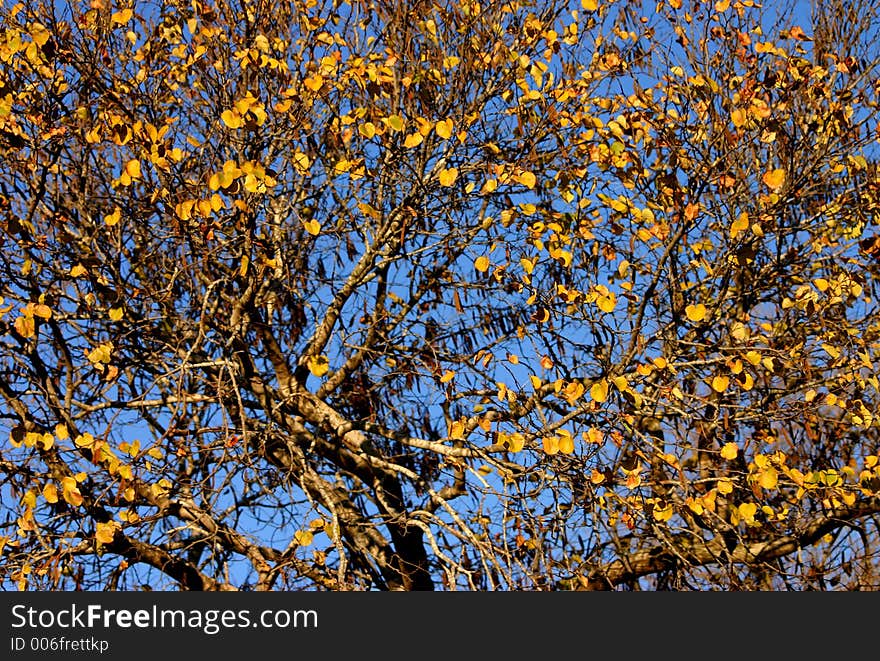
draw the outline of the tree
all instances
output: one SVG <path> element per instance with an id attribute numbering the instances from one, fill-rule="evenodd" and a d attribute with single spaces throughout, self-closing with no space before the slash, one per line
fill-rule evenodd
<path id="1" fill-rule="evenodd" d="M 878 587 L 880 472 L 877 405 L 878 317 L 878 16 L 868 2 L 817 0 L 811 17 L 796 8 L 765 10 L 750 0 L 619 2 L 266 0 L 110 3 L 29 1 L 4 5 L 0 35 L 1 353 L 2 582 L 24 589 L 528 589 L 866 589 Z"/>

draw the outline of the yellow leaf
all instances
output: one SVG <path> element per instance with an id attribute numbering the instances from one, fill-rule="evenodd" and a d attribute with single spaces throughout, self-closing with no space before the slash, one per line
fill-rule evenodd
<path id="1" fill-rule="evenodd" d="M 558 453 L 560 449 L 559 446 L 558 437 L 554 436 L 550 436 L 542 438 L 542 447 L 545 453 L 549 455 L 554 455 Z"/>
<path id="2" fill-rule="evenodd" d="M 97 523 L 95 537 L 97 541 L 103 544 L 108 544 L 112 543 L 116 532 L 119 528 L 119 524 L 113 521 L 109 521 L 105 523 Z"/>
<path id="3" fill-rule="evenodd" d="M 605 379 L 598 381 L 591 386 L 590 393 L 592 399 L 598 403 L 602 403 L 606 401 L 608 396 L 609 386 L 608 382 Z"/>
<path id="4" fill-rule="evenodd" d="M 723 393 L 727 388 L 729 384 L 729 377 L 725 376 L 718 375 L 713 378 L 711 385 L 712 389 L 719 393 Z"/>
<path id="5" fill-rule="evenodd" d="M 515 178 L 516 181 L 530 189 L 534 188 L 536 184 L 536 176 L 531 172 L 525 171 Z"/>
<path id="6" fill-rule="evenodd" d="M 42 491 L 42 494 L 46 501 L 53 504 L 58 502 L 59 498 L 58 497 L 57 488 L 55 484 L 50 482 L 45 485 Z"/>
<path id="7" fill-rule="evenodd" d="M 301 546 L 308 546 L 312 544 L 313 540 L 313 534 L 311 531 L 307 531 L 299 530 L 294 535 L 296 542 Z"/>
<path id="8" fill-rule="evenodd" d="M 440 383 L 446 383 L 452 380 L 455 376 L 455 372 L 451 370 L 446 370 L 440 379 Z"/>
<path id="9" fill-rule="evenodd" d="M 822 343 L 822 349 L 833 359 L 837 359 L 841 355 L 841 351 L 836 347 L 826 343 Z"/>
<path id="10" fill-rule="evenodd" d="M 731 493 L 733 490 L 733 482 L 728 478 L 722 478 L 717 481 L 716 486 L 719 494 L 725 495 Z"/>
<path id="11" fill-rule="evenodd" d="M 737 444 L 732 442 L 728 442 L 722 447 L 721 451 L 721 455 L 724 459 L 731 460 L 736 459 L 738 452 L 738 448 Z"/>
<path id="12" fill-rule="evenodd" d="M 748 521 L 752 521 L 757 511 L 757 507 L 756 504 L 752 503 L 741 503 L 738 508 L 739 515 L 744 519 Z"/>
<path id="13" fill-rule="evenodd" d="M 34 336 L 35 332 L 35 324 L 33 316 L 20 316 L 15 319 L 14 326 L 17 333 L 22 337 L 26 339 Z"/>
<path id="14" fill-rule="evenodd" d="M 761 179 L 770 189 L 775 191 L 782 187 L 785 179 L 785 171 L 780 168 L 765 172 Z"/>
<path id="15" fill-rule="evenodd" d="M 123 316 L 123 312 L 122 308 L 111 308 L 109 311 L 109 318 L 113 321 L 120 321 Z"/>
<path id="16" fill-rule="evenodd" d="M 117 224 L 121 217 L 121 209 L 118 207 L 116 207 L 113 212 L 105 216 L 104 219 L 105 224 L 109 226 L 113 226 Z"/>
<path id="17" fill-rule="evenodd" d="M 463 439 L 465 435 L 465 422 L 458 420 L 451 422 L 449 430 L 449 437 L 452 439 Z"/>
<path id="18" fill-rule="evenodd" d="M 397 132 L 404 130 L 404 122 L 403 118 L 399 115 L 392 115 L 387 118 L 386 124 L 394 131 Z"/>
<path id="19" fill-rule="evenodd" d="M 746 360 L 751 364 L 755 366 L 762 362 L 762 358 L 760 352 L 753 350 L 749 350 L 745 355 Z"/>
<path id="20" fill-rule="evenodd" d="M 133 14 L 132 10 L 129 8 L 113 13 L 111 18 L 112 22 L 119 25 L 123 25 L 127 23 L 131 18 Z"/>
<path id="21" fill-rule="evenodd" d="M 320 223 L 316 219 L 311 219 L 311 220 L 303 222 L 303 225 L 307 232 L 312 235 L 317 235 L 320 233 L 321 227 Z"/>
<path id="22" fill-rule="evenodd" d="M 81 264 L 77 264 L 72 267 L 69 273 L 70 277 L 76 278 L 86 273 L 85 267 Z"/>
<path id="23" fill-rule="evenodd" d="M 438 176 L 439 181 L 442 186 L 448 187 L 453 185 L 457 178 L 458 174 L 458 169 L 453 167 L 447 169 L 441 170 Z"/>
<path id="24" fill-rule="evenodd" d="M 519 363 L 519 359 L 517 355 L 515 354 L 508 353 L 507 355 L 507 359 L 510 363 L 515 365 Z"/>
<path id="25" fill-rule="evenodd" d="M 488 256 L 482 255 L 475 260 L 474 265 L 475 269 L 480 272 L 485 272 L 489 269 L 490 262 Z"/>
<path id="26" fill-rule="evenodd" d="M 612 292 L 608 292 L 607 294 L 601 295 L 596 299 L 596 303 L 600 310 L 606 313 L 609 313 L 613 311 L 616 305 L 616 295 Z"/>
<path id="27" fill-rule="evenodd" d="M 367 122 L 360 125 L 358 128 L 359 133 L 366 138 L 370 139 L 374 137 L 376 133 L 376 129 L 375 125 L 371 122 Z"/>
<path id="28" fill-rule="evenodd" d="M 574 450 L 574 440 L 570 433 L 565 430 L 560 430 L 558 441 L 558 448 L 561 453 L 566 454 L 571 454 Z"/>
<path id="29" fill-rule="evenodd" d="M 435 133 L 442 138 L 447 139 L 451 137 L 453 130 L 453 123 L 451 119 L 447 119 L 438 122 L 435 126 Z"/>
<path id="30" fill-rule="evenodd" d="M 768 490 L 776 488 L 778 481 L 778 472 L 771 466 L 762 471 L 759 479 L 759 483 L 761 487 Z"/>
<path id="31" fill-rule="evenodd" d="M 714 5 L 716 12 L 722 13 L 726 11 L 730 6 L 730 0 L 719 0 Z"/>
<path id="32" fill-rule="evenodd" d="M 598 0 L 581 0 L 581 5 L 584 10 L 589 12 L 593 12 L 597 10 L 599 4 Z"/>
<path id="33" fill-rule="evenodd" d="M 63 497 L 66 502 L 74 506 L 78 506 L 82 504 L 83 500 L 82 496 L 73 477 L 62 477 Z"/>
<path id="34" fill-rule="evenodd" d="M 43 304 L 35 304 L 32 309 L 33 315 L 45 319 L 50 319 L 52 314 L 51 309 L 47 305 Z"/>
<path id="35" fill-rule="evenodd" d="M 731 224 L 730 231 L 730 238 L 735 239 L 741 233 L 747 230 L 750 226 L 748 213 L 744 212 L 739 215 L 739 217 Z"/>
<path id="36" fill-rule="evenodd" d="M 525 438 L 522 433 L 517 432 L 508 437 L 508 449 L 512 452 L 516 453 L 521 451 L 524 447 L 525 443 Z"/>
<path id="37" fill-rule="evenodd" d="M 685 310 L 687 318 L 691 321 L 696 322 L 700 321 L 705 318 L 707 310 L 704 304 L 688 305 Z"/>
<path id="38" fill-rule="evenodd" d="M 308 368 L 313 376 L 320 377 L 326 374 L 329 369 L 329 362 L 327 357 L 323 355 L 318 356 L 310 356 L 308 360 Z"/>
<path id="39" fill-rule="evenodd" d="M 235 109 L 229 109 L 221 112 L 221 120 L 229 129 L 237 129 L 241 127 L 243 123 L 241 115 Z"/>
<path id="40" fill-rule="evenodd" d="M 591 484 L 596 485 L 601 484 L 606 478 L 605 474 L 595 469 L 593 469 L 591 473 L 591 477 L 590 478 Z"/>
<path id="41" fill-rule="evenodd" d="M 128 161 L 125 167 L 125 172 L 131 179 L 135 179 L 140 178 L 141 174 L 141 167 L 139 162 L 137 159 L 133 159 Z"/>
<path id="42" fill-rule="evenodd" d="M 417 146 L 422 143 L 424 138 L 420 132 L 416 132 L 407 136 L 404 141 L 404 146 L 407 148 L 412 148 Z"/>
<path id="43" fill-rule="evenodd" d="M 655 506 L 652 513 L 655 520 L 660 522 L 664 522 L 669 520 L 672 516 L 673 512 L 673 508 L 672 504 L 667 503 L 663 507 L 659 507 Z"/>
<path id="44" fill-rule="evenodd" d="M 307 89 L 313 92 L 318 92 L 322 87 L 324 83 L 324 77 L 320 74 L 317 73 L 312 76 L 306 77 L 303 82 Z"/>

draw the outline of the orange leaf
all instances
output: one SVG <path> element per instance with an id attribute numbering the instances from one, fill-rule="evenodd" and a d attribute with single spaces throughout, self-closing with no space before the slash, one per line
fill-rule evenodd
<path id="1" fill-rule="evenodd" d="M 782 187 L 785 180 L 785 171 L 780 168 L 779 168 L 765 172 L 761 180 L 772 190 L 777 190 Z"/>

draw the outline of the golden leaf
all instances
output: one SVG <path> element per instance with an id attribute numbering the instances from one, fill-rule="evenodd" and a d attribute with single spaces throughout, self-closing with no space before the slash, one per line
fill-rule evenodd
<path id="1" fill-rule="evenodd" d="M 123 25 L 129 22 L 132 17 L 133 13 L 130 8 L 126 8 L 126 9 L 113 13 L 111 17 L 112 22 L 119 25 Z"/>
<path id="2" fill-rule="evenodd" d="M 141 174 L 141 167 L 140 163 L 137 159 L 133 159 L 128 161 L 125 167 L 125 172 L 131 179 L 135 179 L 140 178 Z"/>
<path id="3" fill-rule="evenodd" d="M 329 369 L 329 359 L 324 355 L 320 355 L 318 356 L 311 356 L 308 358 L 307 365 L 311 374 L 317 377 L 321 377 L 327 373 Z"/>
<path id="4" fill-rule="evenodd" d="M 221 112 L 221 120 L 229 129 L 237 129 L 241 127 L 243 123 L 241 115 L 234 109 L 229 109 Z"/>
<path id="5" fill-rule="evenodd" d="M 435 126 L 435 133 L 442 138 L 447 139 L 452 136 L 453 128 L 453 121 L 450 119 L 446 119 L 438 122 Z"/>
<path id="6" fill-rule="evenodd" d="M 474 267 L 477 271 L 481 272 L 485 272 L 489 269 L 490 261 L 488 257 L 483 255 L 475 259 Z"/>
<path id="7" fill-rule="evenodd" d="M 386 122 L 389 128 L 396 132 L 401 132 L 404 128 L 404 122 L 403 118 L 399 115 L 392 115 L 387 118 Z"/>
<path id="8" fill-rule="evenodd" d="M 525 444 L 525 437 L 521 433 L 517 432 L 509 436 L 508 443 L 508 449 L 512 452 L 516 453 L 521 451 Z"/>
<path id="9" fill-rule="evenodd" d="M 116 532 L 119 528 L 119 524 L 113 521 L 109 521 L 105 523 L 97 523 L 96 528 L 95 537 L 98 542 L 104 544 L 108 544 L 112 543 Z"/>
<path id="10" fill-rule="evenodd" d="M 304 227 L 308 233 L 314 236 L 319 234 L 321 230 L 321 226 L 319 222 L 314 219 L 302 222 Z"/>
<path id="11" fill-rule="evenodd" d="M 456 167 L 445 169 L 440 171 L 438 177 L 439 181 L 442 186 L 447 187 L 452 186 L 456 180 L 458 176 L 458 171 Z"/>
<path id="12" fill-rule="evenodd" d="M 613 311 L 616 305 L 616 295 L 612 292 L 608 292 L 607 294 L 601 295 L 596 299 L 596 303 L 600 310 L 606 313 L 609 313 Z"/>
<path id="13" fill-rule="evenodd" d="M 598 9 L 599 1 L 597 0 L 581 0 L 581 5 L 584 10 L 589 12 L 593 12 Z"/>
<path id="14" fill-rule="evenodd" d="M 423 137 L 421 133 L 417 132 L 407 135 L 404 141 L 404 146 L 408 148 L 412 148 L 420 145 L 423 141 Z"/>
<path id="15" fill-rule="evenodd" d="M 14 326 L 17 333 L 23 338 L 27 339 L 34 336 L 35 332 L 35 324 L 33 316 L 20 316 L 15 319 Z"/>
<path id="16" fill-rule="evenodd" d="M 566 454 L 571 454 L 574 450 L 574 441 L 571 434 L 566 430 L 560 430 L 558 440 L 558 448 L 561 453 Z"/>
<path id="17" fill-rule="evenodd" d="M 694 322 L 698 322 L 705 318 L 707 310 L 704 304 L 700 303 L 701 304 L 689 305 L 687 306 L 685 312 L 688 319 Z"/>
<path id="18" fill-rule="evenodd" d="M 730 230 L 730 238 L 735 239 L 741 233 L 747 230 L 750 226 L 748 213 L 742 212 L 738 217 L 731 225 Z"/>
<path id="19" fill-rule="evenodd" d="M 531 189 L 535 186 L 537 181 L 536 177 L 532 172 L 526 171 L 514 178 L 519 183 L 528 188 Z"/>
<path id="20" fill-rule="evenodd" d="M 324 77 L 320 74 L 317 73 L 313 75 L 305 78 L 303 82 L 306 88 L 313 92 L 318 92 L 322 87 L 324 83 Z"/>
<path id="21" fill-rule="evenodd" d="M 714 377 L 711 383 L 711 386 L 713 390 L 719 393 L 723 393 L 727 388 L 729 384 L 729 377 L 719 375 Z"/>
<path id="22" fill-rule="evenodd" d="M 761 487 L 768 490 L 776 488 L 778 481 L 778 472 L 771 466 L 762 471 L 759 478 L 759 483 Z"/>
<path id="23" fill-rule="evenodd" d="M 46 501 L 53 504 L 58 502 L 59 498 L 58 497 L 57 488 L 55 484 L 50 482 L 43 487 L 42 494 Z"/>
<path id="24" fill-rule="evenodd" d="M 728 442 L 722 447 L 721 451 L 721 455 L 724 459 L 728 460 L 732 460 L 736 458 L 739 450 L 737 444 L 732 442 Z"/>
<path id="25" fill-rule="evenodd" d="M 109 311 L 109 318 L 113 321 L 120 321 L 123 316 L 123 312 L 122 308 L 111 308 Z"/>
<path id="26" fill-rule="evenodd" d="M 307 531 L 299 530 L 294 535 L 296 542 L 301 546 L 308 546 L 312 544 L 313 540 L 313 534 L 311 531 Z"/>
<path id="27" fill-rule="evenodd" d="M 780 168 L 765 172 L 761 180 L 773 191 L 777 190 L 782 187 L 785 179 L 785 171 Z"/>
<path id="28" fill-rule="evenodd" d="M 121 217 L 121 209 L 118 207 L 116 207 L 113 212 L 109 214 L 104 217 L 104 221 L 107 226 L 115 226 L 119 221 Z"/>
<path id="29" fill-rule="evenodd" d="M 598 403 L 602 403 L 606 401 L 608 396 L 609 386 L 608 382 L 604 379 L 594 383 L 590 389 L 590 395 L 592 399 Z"/>

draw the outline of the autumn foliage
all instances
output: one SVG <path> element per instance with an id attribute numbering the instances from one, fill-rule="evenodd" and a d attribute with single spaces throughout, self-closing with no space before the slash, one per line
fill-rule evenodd
<path id="1" fill-rule="evenodd" d="M 350 590 L 769 589 L 868 589 L 880 587 L 880 413 L 878 409 L 880 234 L 877 229 L 880 56 L 876 9 L 855 0 L 816 0 L 813 5 L 730 1 L 261 0 L 140 2 L 26 0 L 2 5 L 0 49 L 0 585 L 22 589 Z"/>

